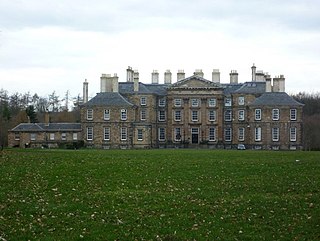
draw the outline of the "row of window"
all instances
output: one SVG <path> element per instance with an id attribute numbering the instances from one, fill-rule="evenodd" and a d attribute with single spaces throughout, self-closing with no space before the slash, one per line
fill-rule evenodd
<path id="1" fill-rule="evenodd" d="M 127 120 L 127 109 L 121 109 L 120 112 L 120 119 L 124 121 Z M 110 120 L 110 117 L 111 113 L 110 109 L 105 109 L 104 112 L 104 120 Z M 87 109 L 87 120 L 93 120 L 93 109 Z"/>
<path id="2" fill-rule="evenodd" d="M 49 137 L 48 137 L 50 141 L 57 140 L 59 140 L 56 137 L 55 133 L 49 133 Z M 33 141 L 37 140 L 37 134 L 35 133 L 30 133 L 30 140 Z M 61 140 L 67 140 L 67 136 L 70 134 L 66 133 L 61 133 L 60 138 L 61 136 Z M 78 140 L 78 133 L 72 133 L 72 140 Z M 15 133 L 15 140 L 20 140 L 20 135 L 19 133 Z"/>
<path id="3" fill-rule="evenodd" d="M 271 138 L 273 139 L 271 140 L 276 142 L 279 141 L 280 137 L 280 129 L 277 127 L 273 127 L 272 129 Z M 258 127 L 254 129 L 254 133 L 255 141 L 260 142 L 258 141 L 262 141 L 262 131 L 261 127 Z M 224 133 L 224 137 L 225 141 L 232 141 L 232 128 L 225 128 Z M 292 127 L 289 131 L 289 137 L 290 141 L 296 141 L 297 135 L 297 131 L 296 127 Z M 238 141 L 244 141 L 245 139 L 245 128 L 241 127 L 239 128 L 238 129 Z"/>
<path id="4" fill-rule="evenodd" d="M 273 109 L 272 112 L 272 120 L 279 120 L 280 116 L 280 113 L 279 109 Z M 289 113 L 290 120 L 297 120 L 297 110 L 295 109 L 290 109 L 290 115 Z M 262 110 L 260 109 L 255 109 L 255 120 L 261 120 L 262 118 Z"/>

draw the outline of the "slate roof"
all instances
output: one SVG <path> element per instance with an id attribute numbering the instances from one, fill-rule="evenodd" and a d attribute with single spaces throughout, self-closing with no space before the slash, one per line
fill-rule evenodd
<path id="1" fill-rule="evenodd" d="M 189 77 L 188 77 L 178 81 L 175 83 L 167 87 L 170 87 L 168 88 L 173 87 L 178 87 L 183 84 L 183 83 L 188 81 L 194 79 L 202 81 L 206 83 L 210 86 L 212 87 L 221 88 L 221 84 L 219 83 L 213 82 L 206 79 L 198 75 L 194 75 Z"/>
<path id="2" fill-rule="evenodd" d="M 261 94 L 265 92 L 266 88 L 266 82 L 245 82 L 241 87 L 234 91 L 234 93 L 247 94 Z"/>
<path id="3" fill-rule="evenodd" d="M 21 123 L 12 129 L 11 131 L 20 131 L 29 132 L 36 131 L 34 132 L 41 131 L 81 131 L 81 124 L 79 123 L 49 123 L 49 125 L 45 123 Z"/>
<path id="4" fill-rule="evenodd" d="M 119 82 L 119 92 L 122 93 L 127 94 L 131 93 L 148 94 L 152 94 L 152 92 L 147 88 L 145 84 L 139 82 L 139 90 L 138 92 L 134 92 L 134 82 Z"/>
<path id="5" fill-rule="evenodd" d="M 231 95 L 229 94 L 233 93 L 240 88 L 243 84 L 221 84 L 224 89 L 224 91 L 223 89 L 224 95 Z"/>
<path id="6" fill-rule="evenodd" d="M 109 106 L 133 106 L 133 104 L 131 103 L 120 94 L 121 93 L 115 92 L 103 92 L 101 93 L 97 93 L 97 95 L 89 101 L 82 106 L 102 106 L 100 105 Z"/>
<path id="7" fill-rule="evenodd" d="M 288 93 L 282 92 L 266 92 L 259 97 L 254 100 L 251 104 L 251 105 L 256 106 L 264 106 L 268 105 L 272 106 L 276 105 L 281 106 L 287 105 L 288 106 L 303 106 L 303 104 L 297 101 L 287 94 Z"/>

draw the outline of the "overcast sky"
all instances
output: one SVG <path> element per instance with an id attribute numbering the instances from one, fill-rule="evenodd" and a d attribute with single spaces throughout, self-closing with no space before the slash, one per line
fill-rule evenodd
<path id="1" fill-rule="evenodd" d="M 239 82 L 251 81 L 251 67 L 254 62 L 258 69 L 269 73 L 272 77 L 282 74 L 286 77 L 286 91 L 291 94 L 301 91 L 320 92 L 320 0 L 312 0 L 173 0 L 54 0 L 0 0 L 0 87 L 12 93 L 17 92 L 23 93 L 28 92 L 45 96 L 55 91 L 62 97 L 68 89 L 73 97 L 82 94 L 82 83 L 87 78 L 89 82 L 89 92 L 91 96 L 100 90 L 100 77 L 102 73 L 110 74 L 117 73 L 120 81 L 125 81 L 127 66 L 139 70 L 141 82 L 150 83 L 152 70 L 159 70 L 161 84 L 163 80 L 163 73 L 168 69 L 172 70 L 174 83 L 178 69 L 183 69 L 188 77 L 197 69 L 203 69 L 204 77 L 210 80 L 212 69 L 221 69 L 221 82 L 228 83 L 230 70 L 237 70 L 239 74 Z"/>

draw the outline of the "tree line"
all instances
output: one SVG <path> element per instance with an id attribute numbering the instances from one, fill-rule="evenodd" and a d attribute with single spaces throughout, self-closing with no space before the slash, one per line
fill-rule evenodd
<path id="1" fill-rule="evenodd" d="M 79 106 L 83 101 L 79 94 L 74 97 L 71 96 L 68 90 L 61 99 L 54 91 L 47 96 L 41 96 L 29 92 L 21 94 L 22 93 L 14 93 L 10 95 L 7 90 L 1 89 L 0 92 L 0 145 L 7 146 L 8 142 L 8 131 L 20 123 L 27 122 L 35 123 L 38 122 L 44 122 L 44 112 L 50 112 L 50 122 L 80 122 Z M 320 93 L 309 93 L 303 92 L 298 94 L 292 95 L 293 98 L 304 104 L 303 113 L 303 141 L 305 150 L 320 150 Z"/>
<path id="2" fill-rule="evenodd" d="M 0 145 L 7 146 L 8 142 L 8 131 L 20 123 L 30 122 L 31 123 L 44 122 L 44 112 L 50 112 L 50 122 L 80 122 L 79 106 L 82 102 L 80 95 L 73 97 L 71 96 L 68 90 L 63 97 L 59 97 L 55 91 L 47 96 L 40 96 L 37 94 L 32 94 L 29 92 L 21 94 L 17 92 L 12 94 L 2 88 L 0 91 Z"/>

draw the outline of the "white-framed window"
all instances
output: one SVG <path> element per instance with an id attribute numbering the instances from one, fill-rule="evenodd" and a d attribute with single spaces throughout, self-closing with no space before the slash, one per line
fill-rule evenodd
<path id="1" fill-rule="evenodd" d="M 87 109 L 87 120 L 93 120 L 93 109 Z"/>
<path id="2" fill-rule="evenodd" d="M 104 127 L 104 140 L 106 141 L 110 140 L 110 127 Z"/>
<path id="3" fill-rule="evenodd" d="M 120 135 L 121 141 L 126 141 L 127 139 L 127 128 L 125 127 L 121 127 L 121 131 Z"/>
<path id="4" fill-rule="evenodd" d="M 73 140 L 78 140 L 78 133 L 73 133 Z"/>
<path id="5" fill-rule="evenodd" d="M 61 140 L 66 140 L 67 138 L 67 133 L 62 133 L 61 136 Z"/>
<path id="6" fill-rule="evenodd" d="M 215 121 L 216 119 L 216 111 L 214 110 L 209 110 L 209 121 Z"/>
<path id="7" fill-rule="evenodd" d="M 238 140 L 240 141 L 244 141 L 245 139 L 245 128 L 241 127 L 239 128 L 238 129 Z"/>
<path id="8" fill-rule="evenodd" d="M 146 111 L 147 113 L 146 109 L 141 109 L 140 114 L 140 119 L 141 121 L 146 120 Z"/>
<path id="9" fill-rule="evenodd" d="M 225 141 L 232 141 L 232 128 L 230 127 L 226 128 L 224 130 L 224 137 Z"/>
<path id="10" fill-rule="evenodd" d="M 199 99 L 191 99 L 191 106 L 194 107 L 198 107 L 199 105 Z"/>
<path id="11" fill-rule="evenodd" d="M 279 141 L 279 128 L 277 127 L 273 127 L 272 130 L 272 141 Z"/>
<path id="12" fill-rule="evenodd" d="M 15 133 L 14 136 L 15 141 L 16 140 L 20 140 L 20 133 Z"/>
<path id="13" fill-rule="evenodd" d="M 297 131 L 296 127 L 291 127 L 290 130 L 290 141 L 296 141 L 297 132 L 296 129 Z"/>
<path id="14" fill-rule="evenodd" d="M 255 127 L 255 141 L 261 141 L 261 127 L 257 127 L 256 129 Z"/>
<path id="15" fill-rule="evenodd" d="M 238 99 L 238 105 L 244 105 L 245 103 L 245 101 L 243 100 L 245 100 L 243 96 L 239 96 Z"/>
<path id="16" fill-rule="evenodd" d="M 36 140 L 36 134 L 35 133 L 31 133 L 30 136 L 30 140 L 32 141 Z"/>
<path id="17" fill-rule="evenodd" d="M 191 120 L 194 121 L 198 121 L 198 111 L 196 110 L 192 110 L 191 113 Z"/>
<path id="18" fill-rule="evenodd" d="M 272 109 L 272 120 L 279 120 L 279 118 L 280 114 L 279 109 Z"/>
<path id="19" fill-rule="evenodd" d="M 140 105 L 142 106 L 146 106 L 147 102 L 147 97 L 143 96 L 140 98 Z"/>
<path id="20" fill-rule="evenodd" d="M 225 121 L 231 121 L 232 119 L 232 110 L 230 109 L 226 110 L 225 109 L 225 113 L 224 117 Z"/>
<path id="21" fill-rule="evenodd" d="M 181 141 L 181 128 L 179 127 L 175 128 L 174 129 L 174 140 L 177 141 Z"/>
<path id="22" fill-rule="evenodd" d="M 175 110 L 174 113 L 174 120 L 177 121 L 181 121 L 181 110 Z"/>
<path id="23" fill-rule="evenodd" d="M 110 120 L 110 110 L 109 109 L 105 109 L 104 112 L 104 120 Z"/>
<path id="24" fill-rule="evenodd" d="M 181 99 L 174 99 L 174 106 L 177 107 L 181 107 L 182 101 Z"/>
<path id="25" fill-rule="evenodd" d="M 160 98 L 159 101 L 158 106 L 161 107 L 165 107 L 166 105 L 166 99 L 164 98 Z"/>
<path id="26" fill-rule="evenodd" d="M 225 102 L 225 106 L 229 107 L 232 106 L 232 99 L 230 97 L 226 97 L 225 100 L 224 104 Z"/>
<path id="27" fill-rule="evenodd" d="M 297 109 L 290 109 L 290 120 L 297 120 Z"/>
<path id="28" fill-rule="evenodd" d="M 93 131 L 93 127 L 87 127 L 87 140 L 90 140 L 88 141 L 93 140 L 93 133 L 94 135 Z"/>
<path id="29" fill-rule="evenodd" d="M 121 120 L 127 120 L 127 109 L 121 109 L 120 114 L 121 116 Z"/>
<path id="30" fill-rule="evenodd" d="M 161 127 L 158 129 L 159 142 L 160 141 L 165 141 L 165 128 Z"/>
<path id="31" fill-rule="evenodd" d="M 142 141 L 143 139 L 143 129 L 137 129 L 137 140 Z"/>
<path id="32" fill-rule="evenodd" d="M 211 107 L 216 107 L 216 98 L 210 98 L 208 101 L 208 106 Z"/>
<path id="33" fill-rule="evenodd" d="M 160 110 L 159 112 L 158 110 L 158 120 L 161 121 L 165 121 L 166 119 L 166 114 L 164 110 Z"/>
<path id="34" fill-rule="evenodd" d="M 50 133 L 49 136 L 49 140 L 55 140 L 55 133 Z"/>
<path id="35" fill-rule="evenodd" d="M 261 109 L 255 109 L 255 120 L 261 120 L 262 113 Z"/>
<path id="36" fill-rule="evenodd" d="M 245 118 L 245 110 L 239 110 L 238 113 L 238 119 L 239 121 L 243 121 Z"/>
<path id="37" fill-rule="evenodd" d="M 214 127 L 210 127 L 209 130 L 209 141 L 215 141 L 216 139 L 216 128 Z"/>

